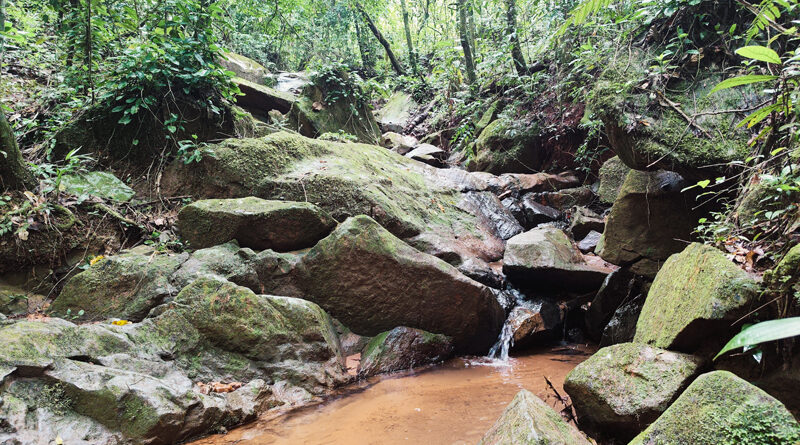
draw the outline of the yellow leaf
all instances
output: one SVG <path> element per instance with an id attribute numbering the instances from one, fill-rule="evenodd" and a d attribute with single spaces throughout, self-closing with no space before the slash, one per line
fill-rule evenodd
<path id="1" fill-rule="evenodd" d="M 122 326 L 129 324 L 130 322 L 126 320 L 114 320 L 116 321 L 112 321 L 112 323 L 113 325 Z"/>
<path id="2" fill-rule="evenodd" d="M 104 255 L 98 255 L 94 257 L 89 261 L 90 266 L 95 264 L 101 260 L 104 259 Z"/>
<path id="3" fill-rule="evenodd" d="M 63 445 L 63 439 L 59 436 L 57 436 L 57 438 L 55 440 L 56 445 Z"/>

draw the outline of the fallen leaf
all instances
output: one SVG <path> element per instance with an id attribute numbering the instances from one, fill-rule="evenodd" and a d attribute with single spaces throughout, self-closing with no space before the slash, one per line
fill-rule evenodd
<path id="1" fill-rule="evenodd" d="M 92 266 L 98 262 L 105 258 L 105 256 L 103 255 L 98 255 L 94 257 L 88 263 Z"/>
<path id="2" fill-rule="evenodd" d="M 130 322 L 126 320 L 116 320 L 112 321 L 112 323 L 113 325 L 122 326 L 129 324 Z"/>

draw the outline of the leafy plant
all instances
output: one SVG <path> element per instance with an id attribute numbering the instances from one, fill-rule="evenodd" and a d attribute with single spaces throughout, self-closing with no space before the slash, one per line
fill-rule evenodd
<path id="1" fill-rule="evenodd" d="M 767 342 L 800 336 L 800 317 L 792 317 L 783 319 L 771 320 L 758 323 L 746 327 L 726 344 L 715 357 L 715 360 L 724 354 L 728 352 L 741 347 L 746 351 L 750 348 L 756 345 Z"/>

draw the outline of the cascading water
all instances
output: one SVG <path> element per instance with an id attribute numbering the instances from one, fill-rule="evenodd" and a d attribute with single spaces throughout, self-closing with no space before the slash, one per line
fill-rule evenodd
<path id="1" fill-rule="evenodd" d="M 510 317 L 508 317 L 504 324 L 499 337 L 488 353 L 488 358 L 507 362 L 509 358 L 509 351 L 511 346 L 513 346 L 513 329 Z M 498 294 L 498 299 L 503 307 L 507 309 L 509 314 L 513 311 L 513 309 L 523 303 L 525 298 L 523 293 L 509 285 L 506 289 Z"/>

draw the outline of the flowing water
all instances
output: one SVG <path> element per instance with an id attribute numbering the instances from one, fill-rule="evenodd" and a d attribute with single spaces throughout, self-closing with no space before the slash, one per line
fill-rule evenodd
<path id="1" fill-rule="evenodd" d="M 269 444 L 282 445 L 302 445 L 340 444 L 357 445 L 429 444 L 475 444 L 491 426 L 519 390 L 528 389 L 558 410 L 565 408 L 545 381 L 546 376 L 559 393 L 564 395 L 562 384 L 567 373 L 594 352 L 589 347 L 570 345 L 536 351 L 504 361 L 481 358 L 457 358 L 434 367 L 398 374 L 379 376 L 345 390 L 342 394 L 323 403 L 301 409 L 279 416 L 273 416 L 234 430 L 225 435 L 212 436 L 199 441 L 195 445 Z"/>

